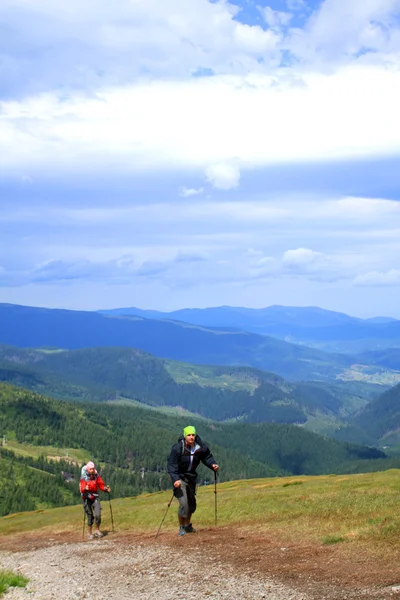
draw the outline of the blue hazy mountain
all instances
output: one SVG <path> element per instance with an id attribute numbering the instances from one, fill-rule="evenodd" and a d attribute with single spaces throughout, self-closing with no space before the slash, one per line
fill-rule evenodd
<path id="1" fill-rule="evenodd" d="M 365 319 L 350 316 L 346 314 L 322 309 L 318 307 L 295 307 L 275 306 L 259 309 L 240 307 L 221 306 L 212 308 L 198 309 L 184 309 L 171 312 L 148 311 L 132 307 L 101 311 L 102 314 L 115 315 L 135 315 L 155 319 L 171 319 L 206 327 L 226 327 L 274 337 L 287 341 L 319 348 L 327 351 L 356 353 L 385 347 L 400 346 L 400 321 L 392 318 L 379 316 Z"/>
<path id="2" fill-rule="evenodd" d="M 117 346 L 137 348 L 159 357 L 200 364 L 251 366 L 275 373 L 290 380 L 333 380 L 354 362 L 350 356 L 330 354 L 315 349 L 293 344 L 268 336 L 225 328 L 208 328 L 179 321 L 150 319 L 139 316 L 110 315 L 93 312 L 38 308 L 0 303 L 0 343 L 27 348 L 48 347 L 70 349 Z"/>

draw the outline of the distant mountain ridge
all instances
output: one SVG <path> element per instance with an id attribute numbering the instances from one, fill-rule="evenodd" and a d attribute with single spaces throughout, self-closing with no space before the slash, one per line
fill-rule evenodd
<path id="1" fill-rule="evenodd" d="M 229 327 L 263 335 L 267 335 L 295 343 L 299 343 L 337 352 L 358 352 L 382 346 L 400 345 L 400 321 L 390 317 L 375 317 L 364 319 L 315 307 L 298 307 L 272 306 L 260 309 L 255 309 L 240 307 L 222 306 L 202 309 L 185 309 L 169 312 L 139 309 L 134 307 L 99 311 L 103 314 L 114 315 L 134 315 L 154 319 L 172 319 L 206 327 Z"/>
<path id="2" fill-rule="evenodd" d="M 97 348 L 57 351 L 26 349 L 0 345 L 0 380 L 46 395 L 68 400 L 127 403 L 129 399 L 156 408 L 168 407 L 187 410 L 202 417 L 218 421 L 235 420 L 247 422 L 306 423 L 309 417 L 327 415 L 332 419 L 345 417 L 366 404 L 368 399 L 350 383 L 326 384 L 314 382 L 290 383 L 276 375 L 247 367 L 198 366 L 157 358 L 135 349 L 125 348 Z"/>
<path id="3" fill-rule="evenodd" d="M 329 354 L 310 348 L 289 343 L 275 338 L 246 332 L 211 328 L 175 321 L 147 319 L 139 316 L 106 315 L 95 312 L 73 311 L 0 304 L 0 343 L 26 348 L 49 347 L 71 349 L 112 346 L 137 348 L 159 357 L 199 364 L 249 366 L 275 373 L 289 380 L 331 380 L 342 374 L 344 370 L 350 368 L 354 361 L 348 356 Z"/>

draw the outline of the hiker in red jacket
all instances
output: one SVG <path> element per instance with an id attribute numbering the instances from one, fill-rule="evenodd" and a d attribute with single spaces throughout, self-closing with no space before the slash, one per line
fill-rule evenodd
<path id="1" fill-rule="evenodd" d="M 110 493 L 110 486 L 106 486 L 104 482 L 98 473 L 93 462 L 89 461 L 82 469 L 80 483 L 80 490 L 83 502 L 84 510 L 87 516 L 88 524 L 88 539 L 99 538 L 103 537 L 104 534 L 100 531 L 101 517 L 101 506 L 99 498 L 99 490 Z M 92 527 L 95 520 L 96 529 L 93 535 L 92 531 Z"/>

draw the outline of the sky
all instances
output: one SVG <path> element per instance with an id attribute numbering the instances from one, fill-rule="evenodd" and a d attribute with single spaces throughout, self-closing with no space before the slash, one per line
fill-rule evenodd
<path id="1" fill-rule="evenodd" d="M 183 308 L 227 305 L 259 308 L 272 305 L 317 306 L 361 317 L 400 315 L 400 0 L 113 0 L 68 0 L 0 0 L 0 302 L 55 308 L 90 310 L 131 306 L 168 311 Z"/>

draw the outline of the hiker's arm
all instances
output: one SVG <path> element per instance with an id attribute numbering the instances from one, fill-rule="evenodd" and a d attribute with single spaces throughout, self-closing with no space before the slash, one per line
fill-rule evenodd
<path id="1" fill-rule="evenodd" d="M 209 468 L 214 471 L 217 471 L 219 467 L 210 450 L 207 446 L 206 451 L 204 457 L 201 459 L 204 465 L 205 465 Z"/>
<path id="2" fill-rule="evenodd" d="M 179 464 L 179 460 L 180 456 L 175 446 L 173 446 L 169 455 L 168 460 L 167 467 L 168 473 L 175 488 L 180 486 Z M 178 484 L 179 481 L 179 486 Z"/>
<path id="3" fill-rule="evenodd" d="M 97 480 L 97 484 L 100 490 L 101 490 L 108 493 L 109 491 L 110 493 L 110 486 L 106 485 L 105 484 L 102 478 L 98 475 Z"/>

